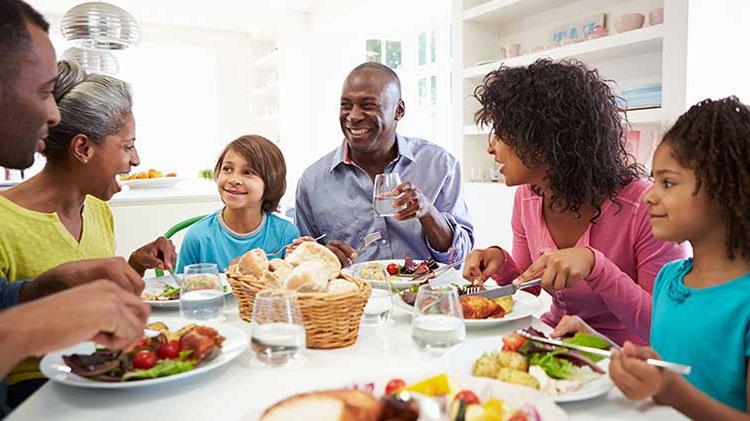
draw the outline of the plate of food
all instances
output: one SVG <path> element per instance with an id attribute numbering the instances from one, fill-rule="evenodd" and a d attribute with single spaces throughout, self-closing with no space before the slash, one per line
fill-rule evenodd
<path id="1" fill-rule="evenodd" d="M 248 339 L 242 331 L 225 325 L 217 327 L 190 324 L 173 331 L 164 322 L 155 322 L 148 325 L 148 334 L 129 352 L 113 351 L 98 347 L 93 343 L 84 343 L 48 354 L 43 358 L 40 365 L 42 373 L 54 382 L 79 387 L 112 389 L 117 388 L 131 388 L 176 381 L 215 369 L 233 360 L 248 348 Z"/>
<path id="2" fill-rule="evenodd" d="M 175 281 L 170 275 L 159 276 L 161 277 L 144 278 L 145 287 L 141 295 L 142 300 L 153 307 L 158 308 L 179 308 L 180 288 Z M 232 291 L 231 287 L 224 273 L 220 273 L 219 277 L 225 296 L 230 295 Z"/>
<path id="3" fill-rule="evenodd" d="M 539 299 L 532 294 L 522 291 L 517 291 L 514 295 L 495 299 L 491 299 L 480 296 L 472 296 L 461 294 L 459 298 L 463 312 L 466 328 L 481 328 L 494 326 L 533 315 L 540 307 Z M 396 294 L 395 301 L 395 307 L 413 315 L 415 311 L 413 306 L 416 299 L 416 287 L 411 287 Z M 459 292 L 463 289 L 458 286 Z"/>
<path id="4" fill-rule="evenodd" d="M 355 276 L 370 282 L 371 285 L 376 288 L 386 289 L 390 287 L 398 289 L 402 289 L 407 288 L 420 282 L 416 278 L 424 279 L 423 276 L 427 274 L 427 279 L 436 269 L 447 266 L 432 259 L 424 260 L 416 260 L 408 258 L 400 260 L 399 259 L 391 260 L 379 260 L 357 263 L 347 268 L 342 269 L 342 272 L 350 276 Z M 450 269 L 439 276 L 439 278 L 456 277 L 461 278 L 456 269 Z"/>
<path id="5" fill-rule="evenodd" d="M 450 372 L 479 377 L 494 378 L 505 382 L 523 385 L 540 391 L 560 403 L 587 400 L 607 393 L 614 386 L 607 373 L 609 360 L 594 355 L 534 342 L 518 334 L 513 334 L 503 337 L 490 337 L 466 341 L 451 348 L 444 356 Z M 575 344 L 608 349 L 610 344 L 598 336 L 580 333 L 573 337 L 563 340 Z M 534 335 L 544 337 L 543 333 L 532 328 L 525 329 Z"/>
<path id="6" fill-rule="evenodd" d="M 567 414 L 548 397 L 523 387 L 471 376 L 450 376 L 443 373 L 408 383 L 399 378 L 348 385 L 340 389 L 322 390 L 299 393 L 272 404 L 257 418 L 261 421 L 300 419 L 311 419 L 370 420 L 387 419 L 433 421 L 442 420 L 463 420 L 468 421 L 491 420 L 511 420 L 515 421 L 548 420 L 567 421 Z"/>
<path id="7" fill-rule="evenodd" d="M 165 173 L 159 170 L 153 169 L 129 174 L 125 176 L 121 176 L 119 181 L 123 186 L 127 186 L 131 188 L 161 188 L 172 187 L 178 183 L 186 179 L 182 177 L 178 177 L 176 173 L 173 172 Z"/>

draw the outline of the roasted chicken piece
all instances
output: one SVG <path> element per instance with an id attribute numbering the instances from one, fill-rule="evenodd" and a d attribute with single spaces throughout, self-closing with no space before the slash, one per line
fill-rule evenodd
<path id="1" fill-rule="evenodd" d="M 484 319 L 496 312 L 499 307 L 496 303 L 486 297 L 478 296 L 469 296 L 465 295 L 460 297 L 460 301 L 462 308 L 464 319 Z"/>
<path id="2" fill-rule="evenodd" d="M 183 334 L 180 338 L 181 349 L 186 350 L 192 350 L 191 358 L 195 360 L 199 363 L 212 357 L 220 348 L 225 338 L 219 334 L 215 329 L 205 326 L 196 326 Z"/>

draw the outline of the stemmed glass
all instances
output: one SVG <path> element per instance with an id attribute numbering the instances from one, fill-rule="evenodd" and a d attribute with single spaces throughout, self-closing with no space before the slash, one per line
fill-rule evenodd
<path id="1" fill-rule="evenodd" d="M 419 288 L 414 306 L 415 312 L 412 322 L 412 338 L 419 349 L 433 356 L 440 356 L 448 349 L 454 345 L 464 341 L 466 337 L 466 330 L 457 288 L 452 285 L 433 287 L 427 284 Z"/>
<path id="2" fill-rule="evenodd" d="M 222 313 L 224 305 L 224 292 L 219 277 L 217 264 L 202 263 L 200 264 L 194 264 L 185 266 L 183 280 L 181 285 L 180 300 L 180 311 L 182 316 L 188 320 L 203 321 L 219 321 L 223 318 Z"/>
<path id="3" fill-rule="evenodd" d="M 287 366 L 300 359 L 306 346 L 306 335 L 296 293 L 292 291 L 280 290 L 263 290 L 256 294 L 253 309 L 252 319 L 253 327 L 251 337 L 251 346 L 255 354 L 255 361 L 263 366 Z"/>
<path id="4" fill-rule="evenodd" d="M 398 211 L 406 207 L 394 208 L 392 201 L 401 195 L 394 192 L 394 190 L 401 184 L 401 180 L 399 174 L 392 171 L 391 173 L 377 174 L 374 181 L 373 200 L 373 206 L 377 215 L 384 217 L 392 216 Z"/>

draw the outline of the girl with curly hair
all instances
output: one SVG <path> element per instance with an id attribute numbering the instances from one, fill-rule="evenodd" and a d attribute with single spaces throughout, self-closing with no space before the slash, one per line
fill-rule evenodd
<path id="1" fill-rule="evenodd" d="M 733 96 L 716 101 L 706 100 L 692 107 L 667 133 L 654 155 L 654 184 L 644 198 L 649 207 L 653 232 L 657 238 L 672 241 L 690 241 L 695 257 L 669 263 L 659 272 L 654 293 L 650 349 L 626 343 L 622 353 L 614 353 L 609 374 L 625 395 L 632 399 L 653 398 L 656 402 L 673 406 L 692 419 L 750 419 L 748 358 L 750 354 L 750 201 L 750 109 Z M 643 359 L 661 357 L 665 359 L 690 365 L 693 372 L 684 377 L 646 365 Z"/>
<path id="2" fill-rule="evenodd" d="M 500 285 L 542 277 L 542 287 L 552 295 L 552 309 L 541 317 L 545 323 L 556 327 L 552 336 L 560 336 L 577 331 L 597 331 L 619 345 L 628 340 L 641 344 L 648 342 L 651 317 L 651 293 L 656 275 L 665 263 L 684 257 L 684 250 L 676 244 L 653 238 L 648 221 L 648 210 L 640 200 L 651 184 L 644 178 L 641 167 L 632 163 L 626 149 L 621 116 L 611 89 L 596 71 L 576 61 L 553 62 L 542 58 L 529 66 L 513 68 L 503 66 L 487 75 L 474 92 L 482 107 L 476 115 L 477 123 L 492 127 L 488 149 L 509 186 L 517 186 L 512 217 L 513 241 L 512 254 L 498 247 L 474 251 L 467 259 L 464 271 L 465 278 L 484 282 L 491 275 Z"/>

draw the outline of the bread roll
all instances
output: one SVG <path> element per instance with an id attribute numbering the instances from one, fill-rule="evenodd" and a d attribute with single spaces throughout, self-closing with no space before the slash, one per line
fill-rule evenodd
<path id="1" fill-rule="evenodd" d="M 357 291 L 357 287 L 354 283 L 342 278 L 337 278 L 332 280 L 328 283 L 327 290 L 328 293 L 337 294 L 341 294 L 346 293 L 353 292 Z"/>
<path id="2" fill-rule="evenodd" d="M 341 270 L 341 265 L 336 255 L 326 247 L 315 242 L 311 241 L 305 241 L 294 249 L 286 258 L 286 261 L 293 266 L 297 266 L 305 262 L 318 260 L 327 264 L 331 270 L 331 279 L 337 278 Z"/>
<path id="3" fill-rule="evenodd" d="M 319 260 L 314 260 L 305 262 L 294 268 L 289 276 L 284 282 L 284 288 L 291 290 L 296 290 L 300 292 L 322 292 L 326 290 L 328 282 L 331 276 L 331 271 L 328 265 Z"/>
<path id="4" fill-rule="evenodd" d="M 381 411 L 380 403 L 371 395 L 365 392 L 354 390 L 334 390 L 299 394 L 278 402 L 264 412 L 260 419 L 262 421 L 296 420 L 317 421 L 377 421 Z"/>
<path id="5" fill-rule="evenodd" d="M 287 261 L 280 259 L 276 258 L 269 262 L 269 269 L 279 280 L 284 281 L 292 273 L 293 267 Z"/>
<path id="6" fill-rule="evenodd" d="M 240 257 L 238 263 L 240 271 L 244 274 L 253 276 L 260 279 L 268 268 L 269 263 L 265 251 L 259 248 L 257 248 L 249 251 Z"/>

